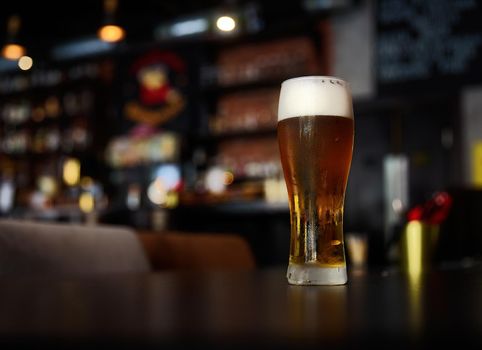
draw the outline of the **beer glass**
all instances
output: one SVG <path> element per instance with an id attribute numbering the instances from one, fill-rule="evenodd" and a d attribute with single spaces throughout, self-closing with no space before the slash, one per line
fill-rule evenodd
<path id="1" fill-rule="evenodd" d="M 343 215 L 345 191 L 352 157 L 354 134 L 354 124 L 351 93 L 348 83 L 335 77 L 315 76 L 306 76 L 286 80 L 282 83 L 279 100 L 277 133 L 283 170 L 289 197 L 291 232 L 289 262 L 287 272 L 288 283 L 299 285 L 331 285 L 346 284 L 347 278 L 343 231 Z"/>

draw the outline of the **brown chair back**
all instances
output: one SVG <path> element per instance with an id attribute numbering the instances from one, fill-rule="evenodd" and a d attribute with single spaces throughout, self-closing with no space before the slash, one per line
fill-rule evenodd
<path id="1" fill-rule="evenodd" d="M 150 271 L 149 263 L 142 246 L 139 242 L 134 231 L 128 228 L 111 226 L 87 226 L 59 223 L 48 223 L 12 220 L 0 220 L 0 275 L 36 274 L 41 275 L 67 275 L 80 274 L 85 275 L 94 274 L 144 272 Z"/>
<path id="2" fill-rule="evenodd" d="M 224 233 L 198 233 L 174 232 L 156 233 L 141 231 L 138 236 L 143 245 L 151 265 L 154 270 L 166 270 L 170 269 L 193 270 L 202 270 L 251 269 L 255 268 L 255 260 L 250 247 L 244 238 L 236 234 Z"/>

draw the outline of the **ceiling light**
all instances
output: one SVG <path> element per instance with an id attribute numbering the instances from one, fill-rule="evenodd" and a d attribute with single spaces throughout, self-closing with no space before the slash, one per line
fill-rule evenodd
<path id="1" fill-rule="evenodd" d="M 218 18 L 216 22 L 216 26 L 220 31 L 225 32 L 230 32 L 234 30 L 236 26 L 236 22 L 234 18 L 230 16 L 225 15 Z"/>
<path id="2" fill-rule="evenodd" d="M 24 55 L 25 55 L 26 51 L 25 47 L 17 43 L 16 37 L 18 32 L 20 28 L 20 24 L 21 22 L 18 16 L 14 15 L 8 19 L 7 28 L 7 40 L 5 45 L 2 49 L 2 56 L 9 60 L 17 60 Z"/>
<path id="3" fill-rule="evenodd" d="M 207 31 L 209 27 L 208 21 L 204 18 L 197 18 L 183 21 L 173 24 L 170 30 L 171 34 L 176 37 L 189 35 L 201 33 Z"/>
<path id="4" fill-rule="evenodd" d="M 7 59 L 12 60 L 17 60 L 24 55 L 26 51 L 24 47 L 20 45 L 16 44 L 8 44 L 3 47 L 2 52 L 2 56 Z"/>
<path id="5" fill-rule="evenodd" d="M 207 15 L 203 14 L 194 15 L 193 16 L 180 18 L 168 23 L 163 23 L 155 28 L 154 33 L 155 38 L 160 40 L 164 39 L 168 39 L 200 35 L 209 31 L 210 29 L 210 19 Z"/>
<path id="6" fill-rule="evenodd" d="M 112 43 L 120 41 L 125 38 L 125 31 L 123 28 L 116 24 L 114 19 L 117 8 L 118 2 L 117 0 L 104 0 L 104 25 L 98 30 L 97 34 L 100 39 L 106 42 Z"/>
<path id="7" fill-rule="evenodd" d="M 100 28 L 98 32 L 98 37 L 102 40 L 106 42 L 110 42 L 111 43 L 120 41 L 125 37 L 125 33 L 124 29 L 119 26 L 111 24 L 110 25 L 106 25 Z"/>

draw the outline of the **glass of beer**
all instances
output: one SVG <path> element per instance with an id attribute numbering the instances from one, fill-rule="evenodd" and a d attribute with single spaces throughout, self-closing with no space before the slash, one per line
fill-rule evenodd
<path id="1" fill-rule="evenodd" d="M 286 80 L 282 83 L 279 100 L 277 132 L 283 170 L 289 197 L 291 232 L 289 263 L 287 271 L 288 283 L 299 285 L 337 285 L 347 283 L 347 278 L 343 231 L 343 216 L 345 192 L 351 163 L 354 138 L 354 123 L 351 93 L 348 83 L 335 77 L 317 76 L 306 76 Z"/>

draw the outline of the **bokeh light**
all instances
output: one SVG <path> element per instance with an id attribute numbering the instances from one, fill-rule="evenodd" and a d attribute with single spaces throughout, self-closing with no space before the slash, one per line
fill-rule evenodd
<path id="1" fill-rule="evenodd" d="M 33 60 L 31 57 L 27 56 L 22 56 L 18 61 L 18 67 L 22 70 L 28 70 L 32 68 L 33 64 Z"/>
<path id="2" fill-rule="evenodd" d="M 98 37 L 102 40 L 106 42 L 116 42 L 120 41 L 125 37 L 125 33 L 124 29 L 119 26 L 115 25 L 106 25 L 102 27 L 101 27 L 98 32 Z"/>
<path id="3" fill-rule="evenodd" d="M 233 17 L 229 16 L 222 16 L 217 19 L 216 24 L 217 28 L 221 31 L 226 32 L 230 32 L 234 30 L 236 26 L 236 22 Z"/>

